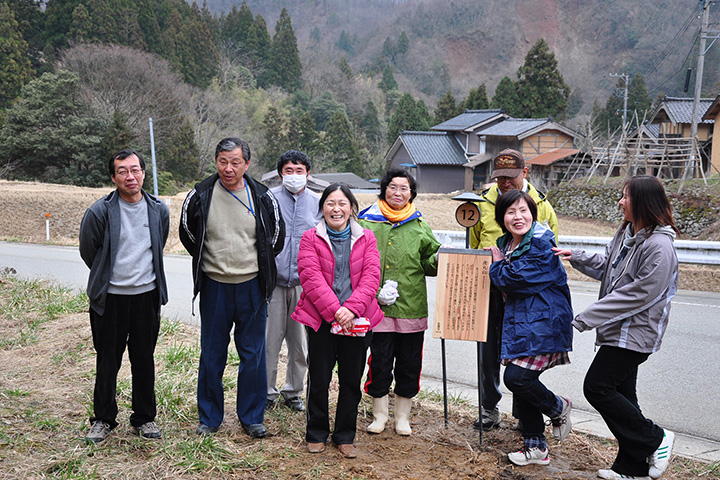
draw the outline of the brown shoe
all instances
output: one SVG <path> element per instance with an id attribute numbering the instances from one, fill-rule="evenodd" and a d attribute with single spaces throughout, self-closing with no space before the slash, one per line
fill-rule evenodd
<path id="1" fill-rule="evenodd" d="M 312 443 L 308 442 L 307 445 L 307 449 L 309 453 L 320 453 L 326 450 L 326 444 L 324 443 Z"/>
<path id="2" fill-rule="evenodd" d="M 341 444 L 343 445 L 338 445 L 337 447 L 341 454 L 346 458 L 356 458 L 357 456 L 357 451 L 356 447 L 352 444 Z"/>

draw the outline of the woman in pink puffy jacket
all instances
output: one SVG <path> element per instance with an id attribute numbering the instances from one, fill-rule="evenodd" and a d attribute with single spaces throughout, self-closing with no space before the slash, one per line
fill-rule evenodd
<path id="1" fill-rule="evenodd" d="M 316 227 L 305 232 L 301 239 L 298 257 L 298 270 L 303 292 L 291 318 L 305 325 L 308 335 L 308 366 L 306 443 L 308 451 L 315 454 L 324 451 L 330 431 L 328 394 L 334 366 L 338 364 L 339 390 L 332 441 L 345 458 L 355 458 L 357 453 L 354 443 L 358 405 L 362 396 L 361 381 L 373 327 L 382 320 L 383 314 L 376 300 L 376 295 L 380 281 L 380 261 L 375 237 L 372 231 L 361 227 L 356 220 L 359 205 L 348 187 L 342 184 L 333 184 L 326 188 L 320 199 L 320 207 L 323 218 Z"/>

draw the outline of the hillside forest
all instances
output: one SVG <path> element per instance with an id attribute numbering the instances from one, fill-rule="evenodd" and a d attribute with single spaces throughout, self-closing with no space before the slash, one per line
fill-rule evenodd
<path id="1" fill-rule="evenodd" d="M 251 173 L 258 177 L 274 168 L 277 157 L 289 148 L 304 150 L 313 158 L 315 172 L 350 171 L 369 179 L 382 173 L 384 155 L 402 130 L 426 130 L 468 109 L 501 108 L 513 117 L 553 118 L 579 130 L 590 128 L 610 135 L 620 123 L 624 82 L 607 74 L 622 71 L 629 78 L 629 113 L 643 119 L 662 95 L 690 96 L 682 92 L 686 67 L 694 65 L 702 2 L 655 0 L 591 2 L 563 0 L 531 0 L 526 2 L 411 0 L 248 0 L 238 4 L 227 0 L 206 0 L 202 5 L 171 0 L 0 0 L 0 178 L 98 186 L 108 183 L 107 160 L 116 150 L 130 146 L 143 153 L 150 169 L 152 134 L 160 194 L 175 194 L 213 170 L 213 146 L 224 136 L 242 136 L 252 148 Z M 707 54 L 704 94 L 715 96 L 720 88 L 716 81 L 720 55 L 711 49 Z"/>

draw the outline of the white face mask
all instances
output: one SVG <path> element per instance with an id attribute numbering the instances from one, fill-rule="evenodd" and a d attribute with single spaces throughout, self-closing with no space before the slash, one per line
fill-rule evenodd
<path id="1" fill-rule="evenodd" d="M 292 175 L 283 175 L 282 179 L 284 187 L 293 194 L 300 192 L 306 185 L 307 181 L 307 175 L 290 174 Z"/>

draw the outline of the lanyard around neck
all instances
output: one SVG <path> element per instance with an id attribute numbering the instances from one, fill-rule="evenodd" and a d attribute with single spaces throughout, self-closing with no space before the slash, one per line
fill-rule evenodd
<path id="1" fill-rule="evenodd" d="M 245 206 L 252 215 L 255 216 L 251 198 L 249 194 L 249 187 L 245 182 L 245 188 L 247 196 L 248 204 L 244 202 L 231 191 L 225 187 L 221 180 L 220 185 L 230 194 L 238 201 L 244 206 Z"/>

